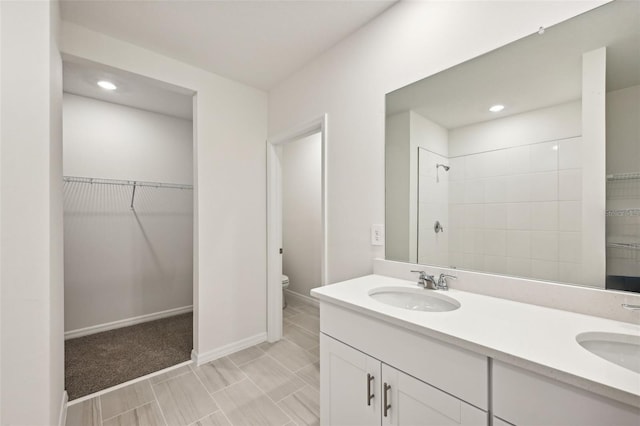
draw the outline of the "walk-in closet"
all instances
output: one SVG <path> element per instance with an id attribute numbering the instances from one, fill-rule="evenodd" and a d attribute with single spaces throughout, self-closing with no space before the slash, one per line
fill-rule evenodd
<path id="1" fill-rule="evenodd" d="M 65 353 L 65 386 L 71 400 L 106 389 L 147 374 L 189 361 L 193 345 L 193 110 L 193 93 L 158 81 L 96 64 L 65 57 L 63 109 Z"/>

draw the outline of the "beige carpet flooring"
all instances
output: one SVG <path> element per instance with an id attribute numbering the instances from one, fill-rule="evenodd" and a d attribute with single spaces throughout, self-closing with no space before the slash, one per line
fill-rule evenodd
<path id="1" fill-rule="evenodd" d="M 190 360 L 193 343 L 193 315 L 189 313 L 69 340 L 65 341 L 65 387 L 71 400 L 93 393 L 153 372 Z"/>

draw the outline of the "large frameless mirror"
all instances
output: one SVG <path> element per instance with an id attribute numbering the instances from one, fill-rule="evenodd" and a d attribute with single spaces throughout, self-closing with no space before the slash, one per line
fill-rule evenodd
<path id="1" fill-rule="evenodd" d="M 640 3 L 618 0 L 603 6 L 388 94 L 386 98 L 386 259 L 605 288 L 640 291 L 640 259 Z"/>

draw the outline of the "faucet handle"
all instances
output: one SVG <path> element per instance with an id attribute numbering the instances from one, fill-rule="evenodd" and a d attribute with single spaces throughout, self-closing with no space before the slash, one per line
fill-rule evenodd
<path id="1" fill-rule="evenodd" d="M 423 270 L 411 270 L 412 273 L 418 273 L 420 274 L 420 278 L 426 278 L 427 275 L 425 271 Z"/>
<path id="2" fill-rule="evenodd" d="M 441 273 L 438 279 L 437 288 L 440 289 L 444 290 L 448 290 L 448 288 L 447 279 L 451 278 L 452 279 L 457 279 L 457 276 Z"/>

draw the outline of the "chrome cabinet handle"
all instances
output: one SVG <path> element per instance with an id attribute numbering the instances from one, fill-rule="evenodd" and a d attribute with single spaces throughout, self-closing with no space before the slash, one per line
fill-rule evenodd
<path id="1" fill-rule="evenodd" d="M 625 309 L 634 311 L 636 310 L 640 310 L 640 305 L 629 304 L 623 303 L 621 306 Z"/>
<path id="2" fill-rule="evenodd" d="M 370 375 L 372 374 L 367 373 L 367 405 L 369 406 L 371 405 L 371 401 L 374 397 L 374 395 L 371 391 L 371 387 L 372 383 L 374 380 L 374 376 Z"/>
<path id="3" fill-rule="evenodd" d="M 388 392 L 391 388 L 392 387 L 385 382 L 384 385 L 384 391 L 383 396 L 384 402 L 383 400 L 384 410 L 384 417 L 387 417 L 388 413 L 388 411 L 391 407 L 391 404 L 388 403 Z"/>

